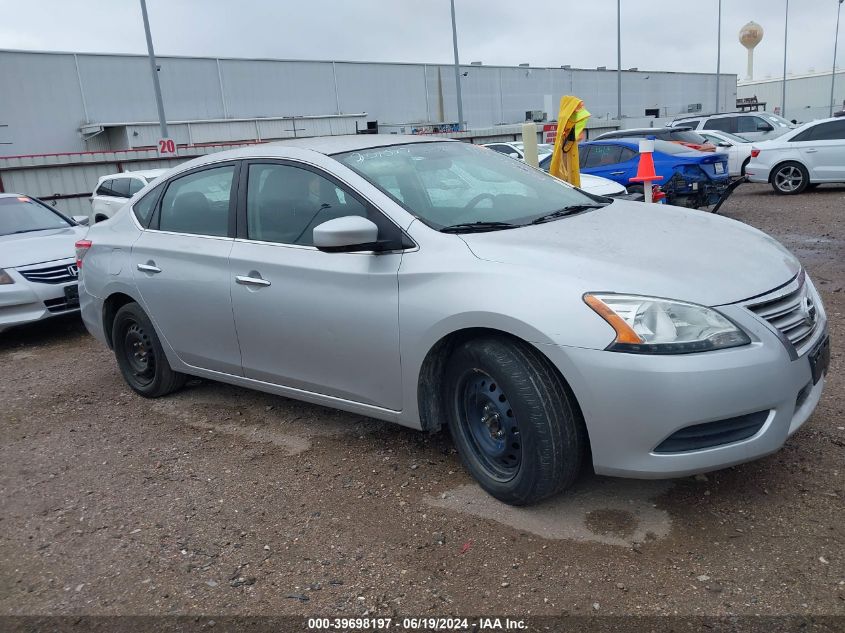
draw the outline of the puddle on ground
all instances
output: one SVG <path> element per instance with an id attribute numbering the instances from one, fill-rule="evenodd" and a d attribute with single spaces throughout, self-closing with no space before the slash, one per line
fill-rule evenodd
<path id="1" fill-rule="evenodd" d="M 475 484 L 463 485 L 436 498 L 427 497 L 424 502 L 435 507 L 492 520 L 520 531 L 528 532 L 547 539 L 585 541 L 628 547 L 635 543 L 667 537 L 671 528 L 671 519 L 667 512 L 655 507 L 654 499 L 669 489 L 673 483 L 666 481 L 645 481 L 589 477 L 571 489 L 552 499 L 532 507 L 513 507 L 497 501 Z"/>

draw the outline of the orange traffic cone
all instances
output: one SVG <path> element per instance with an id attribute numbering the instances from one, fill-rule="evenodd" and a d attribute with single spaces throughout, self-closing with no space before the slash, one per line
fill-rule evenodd
<path id="1" fill-rule="evenodd" d="M 640 154 L 637 175 L 629 180 L 632 182 L 643 183 L 643 188 L 646 202 L 653 202 L 652 189 L 652 182 L 660 181 L 664 178 L 656 174 L 653 158 L 654 145 L 654 141 L 650 139 L 640 140 L 639 146 Z"/>

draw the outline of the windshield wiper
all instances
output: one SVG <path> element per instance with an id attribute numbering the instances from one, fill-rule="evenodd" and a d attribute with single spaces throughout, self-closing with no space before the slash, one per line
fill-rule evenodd
<path id="1" fill-rule="evenodd" d="M 539 224 L 557 219 L 563 217 L 579 213 L 586 210 L 602 208 L 607 204 L 575 204 L 545 214 L 531 221 L 531 224 Z"/>
<path id="2" fill-rule="evenodd" d="M 522 225 L 513 224 L 507 222 L 493 221 L 479 221 L 475 222 L 460 223 L 444 227 L 439 231 L 445 233 L 460 233 L 483 232 L 515 228 Z"/>

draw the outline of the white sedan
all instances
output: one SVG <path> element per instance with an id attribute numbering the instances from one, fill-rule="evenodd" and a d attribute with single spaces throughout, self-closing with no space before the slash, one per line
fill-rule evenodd
<path id="1" fill-rule="evenodd" d="M 581 180 L 581 189 L 591 194 L 605 196 L 624 196 L 629 193 L 624 186 L 610 179 L 582 173 L 580 176 Z M 482 145 L 483 146 L 516 159 L 524 161 L 524 144 L 520 142 L 495 142 Z M 554 146 L 550 144 L 538 144 L 538 156 L 540 163 L 553 153 Z"/>
<path id="2" fill-rule="evenodd" d="M 36 199 L 24 195 L 8 193 L 0 195 L 0 332 L 10 327 L 80 310 L 77 284 L 78 271 L 75 258 L 74 243 L 84 237 L 88 218 L 84 216 L 68 217 Z"/>
<path id="3" fill-rule="evenodd" d="M 845 118 L 828 118 L 808 123 L 777 138 L 753 144 L 751 161 L 745 169 L 750 182 L 770 183 L 777 194 L 793 195 L 822 183 L 845 183 Z"/>
<path id="4" fill-rule="evenodd" d="M 724 153 L 728 155 L 728 163 L 729 173 L 731 177 L 739 177 L 745 175 L 745 169 L 751 158 L 753 143 L 744 137 L 725 132 L 714 130 L 700 130 L 696 132 L 704 137 L 710 142 L 717 147 L 717 152 Z"/>

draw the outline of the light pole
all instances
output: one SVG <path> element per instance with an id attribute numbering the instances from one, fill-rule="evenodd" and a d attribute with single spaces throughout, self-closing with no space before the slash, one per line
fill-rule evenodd
<path id="1" fill-rule="evenodd" d="M 717 55 L 716 78 L 716 111 L 717 115 L 720 111 L 720 72 L 721 50 L 721 18 L 722 0 L 718 0 L 718 14 L 717 37 Z"/>
<path id="2" fill-rule="evenodd" d="M 786 118 L 785 108 L 786 96 L 787 65 L 787 46 L 788 24 L 788 20 L 789 0 L 785 0 L 785 16 L 784 39 L 783 79 L 782 88 L 782 103 L 780 116 Z"/>
<path id="3" fill-rule="evenodd" d="M 165 140 L 168 136 L 167 124 L 164 110 L 159 81 L 156 60 L 153 46 L 145 0 L 140 0 L 149 58 L 156 102 L 159 117 L 161 138 Z"/>
<path id="4" fill-rule="evenodd" d="M 621 126 L 622 114 L 622 80 L 621 57 L 621 0 L 617 0 L 617 118 Z"/>
<path id="5" fill-rule="evenodd" d="M 834 105 L 834 96 L 835 82 L 836 64 L 838 43 L 839 23 L 841 8 L 843 0 L 838 0 L 837 15 L 835 36 L 831 83 L 830 111 L 829 116 L 833 117 Z"/>
<path id="6" fill-rule="evenodd" d="M 457 36 L 455 12 L 455 1 L 451 0 L 451 15 L 454 53 L 454 66 L 456 87 L 459 131 L 463 131 L 464 127 L 463 112 L 462 94 L 460 76 L 460 67 L 459 60 Z"/>

